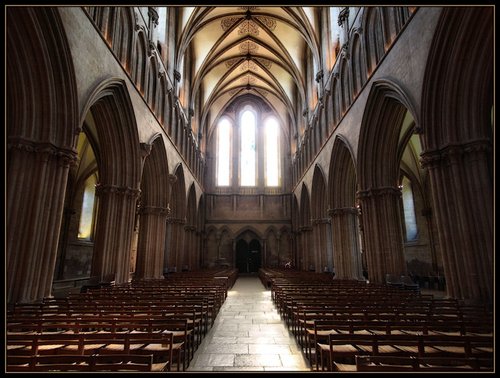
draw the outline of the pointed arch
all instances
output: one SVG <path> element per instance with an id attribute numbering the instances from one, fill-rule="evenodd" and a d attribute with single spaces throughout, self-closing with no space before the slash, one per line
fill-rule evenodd
<path id="1" fill-rule="evenodd" d="M 350 59 L 351 64 L 352 82 L 352 87 L 353 91 L 352 93 L 354 97 L 360 92 L 367 79 L 366 76 L 366 66 L 365 57 L 363 53 L 362 40 L 360 35 L 357 31 L 352 37 Z"/>
<path id="2" fill-rule="evenodd" d="M 336 278 L 345 279 L 360 279 L 362 276 L 362 258 L 360 240 L 360 233 L 356 198 L 357 184 L 355 167 L 352 149 L 344 137 L 339 135 L 335 138 L 330 161 L 328 190 L 330 207 L 329 214 L 331 218 L 332 228 L 333 262 Z"/>
<path id="3" fill-rule="evenodd" d="M 152 143 L 147 145 L 152 151 L 146 156 L 143 169 L 141 183 L 141 194 L 139 212 L 139 229 L 135 277 L 138 278 L 161 278 L 163 273 L 162 269 L 164 261 L 164 249 L 166 229 L 167 208 L 169 195 L 168 168 L 168 161 L 164 143 L 160 134 L 156 134 L 152 139 Z"/>
<path id="4" fill-rule="evenodd" d="M 351 81 L 349 69 L 349 62 L 344 56 L 341 60 L 339 68 L 340 76 L 340 86 L 341 90 L 340 101 L 340 115 L 346 113 L 351 103 Z"/>
<path id="5" fill-rule="evenodd" d="M 144 95 L 146 89 L 147 69 L 148 62 L 147 55 L 148 44 L 146 35 L 143 29 L 139 29 L 136 35 L 135 53 L 133 56 L 132 75 L 132 79 L 134 83 L 140 92 Z"/>
<path id="6" fill-rule="evenodd" d="M 384 42 L 385 41 L 382 23 L 382 18 L 380 12 L 380 7 L 367 7 L 364 16 L 363 24 L 365 48 L 365 52 L 368 76 L 370 76 L 377 65 L 385 53 Z"/>
<path id="7" fill-rule="evenodd" d="M 380 80 L 373 83 L 368 98 L 361 125 L 358 152 L 358 179 L 361 190 L 386 186 L 396 187 L 399 173 L 399 153 L 401 128 L 406 112 L 409 111 L 418 126 L 419 122 L 412 102 L 401 87 L 394 83 L 386 80 Z M 384 162 L 384 164 L 378 164 L 374 166 L 374 162 Z"/>
<path id="8" fill-rule="evenodd" d="M 349 207 L 355 207 L 356 201 L 357 182 L 354 159 L 352 150 L 348 143 L 343 136 L 339 135 L 335 139 L 329 166 L 328 199 L 331 209 Z"/>
<path id="9" fill-rule="evenodd" d="M 384 283 L 386 274 L 392 274 L 398 276 L 406 274 L 406 266 L 403 250 L 403 240 L 400 201 L 401 191 L 398 183 L 399 179 L 401 151 L 400 138 L 403 122 L 407 112 L 411 114 L 417 125 L 414 108 L 406 93 L 397 85 L 389 81 L 381 80 L 373 83 L 367 100 L 367 104 L 363 115 L 359 139 L 357 175 L 360 190 L 358 194 L 361 206 L 368 273 L 371 281 Z"/>
<path id="10" fill-rule="evenodd" d="M 147 76 L 148 76 L 146 93 L 146 97 L 145 99 L 152 112 L 155 113 L 157 112 L 157 97 L 158 75 L 158 66 L 157 59 L 155 53 L 149 58 L 148 71 Z"/>
<path id="11" fill-rule="evenodd" d="M 133 51 L 136 23 L 133 7 L 114 7 L 116 14 L 114 17 L 114 23 L 112 31 L 111 44 L 113 51 L 120 62 L 127 72 L 131 72 L 132 55 Z"/>

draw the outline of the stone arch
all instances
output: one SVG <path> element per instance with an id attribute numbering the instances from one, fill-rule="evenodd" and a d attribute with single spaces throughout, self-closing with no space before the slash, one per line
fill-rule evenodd
<path id="1" fill-rule="evenodd" d="M 139 195 L 139 185 L 141 173 L 141 162 L 138 132 L 132 104 L 124 81 L 120 79 L 110 79 L 101 83 L 94 89 L 89 98 L 82 114 L 85 118 L 90 113 L 94 121 L 94 127 L 88 132 L 94 134 L 98 143 L 95 150 L 100 176 L 100 181 L 96 186 L 96 194 L 98 201 L 98 213 L 96 223 L 96 230 L 91 274 L 103 278 L 107 275 L 114 274 L 117 283 L 129 281 L 130 265 L 130 257 L 137 199 Z"/>
<path id="2" fill-rule="evenodd" d="M 422 141 L 423 145 L 422 164 L 428 169 L 436 221 L 439 228 L 439 243 L 443 256 L 448 295 L 469 301 L 478 301 L 492 303 L 494 282 L 493 265 L 493 160 L 492 156 L 493 134 L 492 112 L 493 108 L 493 9 L 489 7 L 471 8 L 443 8 L 431 46 L 422 89 Z M 467 273 L 462 272 L 467 266 Z"/>
<path id="3" fill-rule="evenodd" d="M 300 227 L 301 227 L 300 222 L 300 208 L 297 196 L 298 195 L 294 193 L 292 196 L 291 219 L 292 221 L 292 233 L 296 236 L 293 240 L 292 250 L 292 255 L 293 259 L 292 263 L 294 267 L 298 267 L 299 258 L 298 254 L 299 246 L 299 236 L 298 238 Z"/>
<path id="4" fill-rule="evenodd" d="M 6 212 L 8 238 L 6 243 L 7 299 L 8 303 L 38 300 L 51 294 L 57 251 L 57 246 L 63 214 L 64 196 L 70 164 L 76 160 L 76 142 L 79 129 L 77 87 L 70 47 L 57 8 L 43 7 L 8 7 L 6 11 L 6 124 L 7 147 L 6 178 L 7 207 Z"/>
<path id="5" fill-rule="evenodd" d="M 167 238 L 166 263 L 169 271 L 176 271 L 180 270 L 183 259 L 184 247 L 184 227 L 186 223 L 186 213 L 187 209 L 186 204 L 186 194 L 184 168 L 182 164 L 178 164 L 175 169 L 174 174 L 169 176 L 171 185 L 171 192 L 169 204 L 171 217 L 166 221 L 168 222 L 167 231 Z"/>
<path id="6" fill-rule="evenodd" d="M 358 215 L 358 210 L 356 206 L 356 197 L 357 185 L 355 165 L 352 151 L 346 140 L 341 136 L 337 136 L 334 142 L 329 168 L 328 198 L 330 206 L 329 215 L 331 217 L 334 258 L 335 277 L 342 279 L 360 279 L 362 276 L 362 259 L 360 241 L 360 233 Z"/>
<path id="7" fill-rule="evenodd" d="M 188 192 L 187 205 L 186 220 L 185 233 L 184 252 L 182 266 L 182 270 L 192 270 L 194 263 L 196 260 L 196 248 L 195 250 L 196 242 L 196 235 L 195 233 L 197 228 L 196 225 L 197 208 L 196 193 L 194 183 L 192 183 L 190 187 Z"/>
<path id="8" fill-rule="evenodd" d="M 147 80 L 146 98 L 145 99 L 152 112 L 156 114 L 158 105 L 157 103 L 158 69 L 157 57 L 153 54 L 149 59 L 149 63 L 147 66 L 148 71 L 147 74 L 148 79 Z"/>
<path id="9" fill-rule="evenodd" d="M 205 230 L 206 212 L 205 195 L 201 194 L 198 200 L 197 212 L 195 220 L 196 234 L 196 243 L 195 248 L 196 258 L 193 262 L 193 269 L 199 269 L 204 267 L 206 246 L 206 235 Z"/>
<path id="10" fill-rule="evenodd" d="M 158 76 L 159 77 L 159 81 L 156 94 L 155 93 L 156 99 L 156 103 L 157 105 L 155 109 L 155 113 L 160 124 L 165 131 L 166 127 L 167 120 L 166 116 L 169 114 L 167 109 L 168 105 L 167 88 L 167 83 L 166 76 L 164 72 L 160 72 Z"/>
<path id="11" fill-rule="evenodd" d="M 112 7 L 116 10 L 114 20 L 111 45 L 114 53 L 126 71 L 130 74 L 131 70 L 132 57 L 135 33 L 134 32 L 136 24 L 133 7 Z"/>
<path id="12" fill-rule="evenodd" d="M 141 94 L 143 95 L 146 90 L 147 70 L 148 63 L 147 54 L 148 44 L 145 32 L 140 28 L 136 35 L 135 53 L 132 60 L 132 80 Z"/>
<path id="13" fill-rule="evenodd" d="M 341 83 L 340 90 L 340 114 L 343 115 L 348 109 L 351 103 L 351 81 L 349 69 L 349 62 L 344 56 L 341 60 L 339 68 L 340 76 L 340 85 Z"/>
<path id="14" fill-rule="evenodd" d="M 143 150 L 146 155 L 142 172 L 140 205 L 139 210 L 139 230 L 135 278 L 161 278 L 163 273 L 165 240 L 166 236 L 166 221 L 168 213 L 169 185 L 168 177 L 169 173 L 168 161 L 164 141 L 160 134 L 156 134 L 152 139 L 151 144 L 145 144 Z"/>
<path id="15" fill-rule="evenodd" d="M 340 81 L 338 78 L 338 74 L 334 74 L 334 76 L 332 79 L 331 93 L 332 109 L 332 116 L 333 120 L 330 132 L 332 132 L 339 123 L 341 119 L 342 115 L 341 102 L 341 86 Z"/>
<path id="16" fill-rule="evenodd" d="M 363 53 L 362 43 L 362 39 L 359 33 L 354 33 L 352 37 L 351 48 L 351 59 L 352 85 L 353 92 L 352 93 L 354 97 L 360 92 L 367 79 L 366 76 L 366 66 L 365 57 Z"/>
<path id="17" fill-rule="evenodd" d="M 364 16 L 363 22 L 365 53 L 368 77 L 369 77 L 385 53 L 384 40 L 385 42 L 382 22 L 382 18 L 380 12 L 380 7 L 367 7 Z"/>
<path id="18" fill-rule="evenodd" d="M 314 169 L 311 192 L 312 193 L 311 200 L 312 232 L 314 251 L 316 272 L 327 271 L 331 268 L 333 264 L 331 256 L 331 231 L 329 221 L 327 217 L 328 203 L 326 183 L 325 176 L 320 166 L 317 163 Z"/>
<path id="19" fill-rule="evenodd" d="M 298 267 L 302 270 L 306 270 L 313 269 L 314 263 L 312 255 L 312 251 L 308 250 L 311 244 L 311 233 L 312 229 L 311 222 L 310 195 L 307 186 L 303 182 L 302 187 L 300 201 L 299 223 L 300 225 L 298 239 L 298 258 L 299 256 Z"/>
<path id="20" fill-rule="evenodd" d="M 252 226 L 246 226 L 235 233 L 236 237 L 234 237 L 234 255 L 235 253 L 234 261 L 235 267 L 242 273 L 248 273 L 257 272 L 262 265 L 264 241 L 261 233 Z"/>
<path id="21" fill-rule="evenodd" d="M 359 190 L 358 195 L 361 205 L 364 239 L 368 273 L 371 281 L 384 282 L 386 274 L 399 275 L 406 274 L 406 267 L 403 251 L 403 237 L 401 227 L 400 201 L 401 191 L 398 184 L 400 161 L 400 137 L 403 121 L 408 110 L 416 122 L 414 107 L 403 90 L 399 86 L 389 81 L 381 80 L 374 83 L 369 94 L 362 120 L 359 140 L 357 174 Z"/>

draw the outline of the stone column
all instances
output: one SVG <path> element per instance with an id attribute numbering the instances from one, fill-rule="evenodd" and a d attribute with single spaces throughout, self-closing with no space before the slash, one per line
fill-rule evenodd
<path id="1" fill-rule="evenodd" d="M 127 187 L 123 187 L 107 184 L 96 184 L 96 196 L 98 199 L 98 213 L 97 217 L 94 249 L 92 263 L 91 275 L 102 278 L 109 274 L 115 274 L 115 281 L 117 284 L 129 281 L 130 261 L 131 246 L 134 227 L 136 204 L 140 191 L 139 189 Z"/>
<path id="2" fill-rule="evenodd" d="M 194 241 L 195 235 L 196 227 L 189 225 L 185 225 L 184 228 L 185 233 L 184 251 L 185 254 L 183 258 L 183 266 L 187 265 L 189 270 L 193 270 L 193 263 L 195 260 L 195 239 Z"/>
<path id="3" fill-rule="evenodd" d="M 314 249 L 311 249 L 312 226 L 304 226 L 299 229 L 300 233 L 300 242 L 301 240 L 300 246 L 299 255 L 302 259 L 302 263 L 299 269 L 307 271 L 309 270 L 309 266 L 313 260 L 314 256 Z"/>
<path id="4" fill-rule="evenodd" d="M 139 209 L 140 218 L 139 227 L 139 237 L 137 258 L 136 271 L 135 277 L 142 279 L 162 278 L 164 262 L 164 246 L 166 234 L 166 230 L 167 208 L 150 206 L 146 206 Z"/>
<path id="5" fill-rule="evenodd" d="M 183 254 L 186 253 L 184 246 L 185 237 L 184 226 L 186 222 L 185 218 L 178 218 L 173 220 L 173 240 L 175 244 L 174 249 L 174 257 L 173 266 L 177 268 L 177 271 L 181 271 L 183 259 Z"/>
<path id="6" fill-rule="evenodd" d="M 8 144 L 6 187 L 7 194 L 6 229 L 6 270 L 7 274 L 6 291 L 8 303 L 36 301 L 50 295 L 57 256 L 57 248 L 63 215 L 63 209 L 69 168 L 76 160 L 76 151 L 57 147 L 50 144 L 35 143 L 27 140 L 10 138 Z"/>
<path id="7" fill-rule="evenodd" d="M 362 268 L 358 230 L 358 210 L 353 207 L 330 209 L 328 212 L 332 220 L 333 246 L 335 252 L 334 256 L 335 278 L 344 279 L 360 279 L 362 276 Z"/>
<path id="8" fill-rule="evenodd" d="M 439 150 L 427 151 L 422 154 L 422 165 L 429 170 L 432 196 L 440 249 L 443 255 L 447 294 L 452 297 L 474 302 L 493 303 L 493 223 L 491 155 L 490 153 L 491 145 L 489 141 L 479 140 L 460 145 L 451 145 Z"/>
<path id="9" fill-rule="evenodd" d="M 330 223 L 330 219 L 326 218 L 319 218 L 313 220 L 315 239 L 314 248 L 315 246 L 315 268 L 316 272 L 324 272 L 324 267 L 328 265 L 328 260 L 327 253 L 329 253 L 327 249 L 327 229 Z"/>
<path id="10" fill-rule="evenodd" d="M 277 244 L 277 263 L 279 269 L 281 267 L 280 254 L 280 247 L 281 233 L 282 232 L 278 231 L 276 236 Z"/>
<path id="11" fill-rule="evenodd" d="M 406 274 L 406 267 L 403 250 L 403 239 L 401 219 L 400 201 L 401 191 L 398 187 L 382 187 L 365 190 L 358 192 L 363 219 L 363 223 L 366 258 L 369 278 L 370 282 L 381 283 L 385 283 L 385 274 L 392 274 L 398 276 Z"/>

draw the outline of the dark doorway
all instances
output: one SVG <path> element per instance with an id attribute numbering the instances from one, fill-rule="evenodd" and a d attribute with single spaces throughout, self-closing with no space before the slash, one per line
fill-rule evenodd
<path id="1" fill-rule="evenodd" d="M 248 273 L 257 272 L 261 266 L 261 248 L 260 243 L 257 239 L 252 239 L 249 244 L 244 240 L 239 240 L 236 245 L 236 267 L 239 271 L 239 273 Z"/>

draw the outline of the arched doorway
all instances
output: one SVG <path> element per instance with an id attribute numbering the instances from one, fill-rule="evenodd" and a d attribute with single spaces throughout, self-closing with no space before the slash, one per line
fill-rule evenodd
<path id="1" fill-rule="evenodd" d="M 250 273 L 257 272 L 261 266 L 261 245 L 259 241 L 253 238 L 249 243 L 242 239 L 237 242 L 236 247 L 236 267 L 239 271 L 239 273 Z"/>

